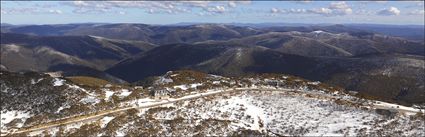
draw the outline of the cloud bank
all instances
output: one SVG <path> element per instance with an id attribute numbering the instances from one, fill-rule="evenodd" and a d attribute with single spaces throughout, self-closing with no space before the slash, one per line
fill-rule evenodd
<path id="1" fill-rule="evenodd" d="M 390 7 L 386 9 L 384 9 L 382 10 L 377 12 L 377 15 L 385 16 L 389 16 L 400 15 L 400 11 L 401 12 L 398 8 L 394 7 Z"/>
<path id="2" fill-rule="evenodd" d="M 327 16 L 339 16 L 346 15 L 354 13 L 353 12 L 352 8 L 345 2 L 331 2 L 329 6 L 327 7 L 318 8 L 308 9 L 285 9 L 271 8 L 270 12 L 274 14 L 280 13 L 287 14 L 317 14 Z"/>

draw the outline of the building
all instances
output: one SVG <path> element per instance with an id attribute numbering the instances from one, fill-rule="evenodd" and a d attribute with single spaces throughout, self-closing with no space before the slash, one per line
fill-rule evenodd
<path id="1" fill-rule="evenodd" d="M 165 88 L 154 88 L 150 87 L 149 89 L 150 95 L 154 97 L 156 99 L 165 99 L 169 98 L 169 91 Z"/>

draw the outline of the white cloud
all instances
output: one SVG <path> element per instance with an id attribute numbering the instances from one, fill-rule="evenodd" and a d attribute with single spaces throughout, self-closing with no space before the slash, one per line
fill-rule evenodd
<path id="1" fill-rule="evenodd" d="M 271 8 L 270 12 L 273 13 L 282 13 L 282 10 L 280 9 L 275 8 Z"/>
<path id="2" fill-rule="evenodd" d="M 32 7 L 28 7 L 30 8 L 2 8 L 1 10 L 1 14 L 61 14 L 64 13 L 60 10 L 54 9 L 43 9 Z"/>
<path id="3" fill-rule="evenodd" d="M 336 15 L 343 15 L 352 14 L 352 12 L 353 12 L 351 7 L 350 6 L 345 3 L 347 2 L 332 2 L 329 7 L 330 11 L 331 9 L 331 14 Z"/>
<path id="4" fill-rule="evenodd" d="M 84 6 L 88 6 L 89 4 L 87 2 L 83 1 L 73 1 L 73 4 L 76 6 L 82 6 L 80 7 Z"/>
<path id="5" fill-rule="evenodd" d="M 32 5 L 32 6 L 40 8 L 53 8 L 59 6 L 57 4 L 47 3 L 36 3 Z"/>
<path id="6" fill-rule="evenodd" d="M 308 12 L 306 9 L 290 9 L 285 11 L 288 13 L 300 14 L 304 14 Z"/>
<path id="7" fill-rule="evenodd" d="M 377 12 L 377 15 L 386 16 L 400 15 L 400 11 L 401 12 L 398 8 L 394 7 L 391 7 L 387 9 L 384 9 L 380 11 Z"/>
<path id="8" fill-rule="evenodd" d="M 279 11 L 279 9 L 275 8 L 271 8 L 271 13 L 278 13 Z"/>
<path id="9" fill-rule="evenodd" d="M 228 9 L 237 7 L 237 5 L 242 4 L 249 4 L 249 1 L 75 1 L 73 2 L 64 2 L 63 1 L 64 5 L 75 7 L 74 12 L 77 13 L 95 13 L 112 12 L 115 10 L 125 9 L 127 8 L 144 9 L 148 13 L 152 14 L 165 13 L 175 14 L 176 13 L 189 13 L 195 10 L 199 10 L 204 12 L 208 12 L 211 14 L 224 13 L 231 10 Z"/>
<path id="10" fill-rule="evenodd" d="M 1 14 L 29 14 L 38 13 L 39 11 L 38 9 L 34 8 L 2 8 L 1 10 Z"/>
<path id="11" fill-rule="evenodd" d="M 332 2 L 329 7 L 329 9 L 344 9 L 351 8 L 344 2 Z"/>
<path id="12" fill-rule="evenodd" d="M 170 10 L 172 11 L 176 10 L 176 12 L 182 10 L 174 7 L 176 6 L 171 2 L 165 2 L 143 1 L 74 1 L 72 2 L 64 2 L 64 5 L 71 6 L 75 8 L 73 13 L 105 13 L 103 12 L 120 13 L 115 11 L 115 10 L 120 9 L 132 8 L 147 9 L 156 9 L 156 11 L 169 12 Z"/>
<path id="13" fill-rule="evenodd" d="M 154 14 L 155 12 L 155 10 L 154 9 L 150 9 L 146 12 L 150 14 Z"/>
<path id="14" fill-rule="evenodd" d="M 351 7 L 344 2 L 333 2 L 327 7 L 320 8 L 306 9 L 285 9 L 271 8 L 270 12 L 274 14 L 280 13 L 287 14 L 318 14 L 326 16 L 340 16 L 345 15 L 352 14 L 353 11 Z"/>
<path id="15" fill-rule="evenodd" d="M 56 10 L 52 9 L 47 11 L 50 13 L 55 14 L 62 14 L 62 11 L 60 10 Z"/>
<path id="16" fill-rule="evenodd" d="M 5 9 L 4 11 L 2 8 L 0 13 L 3 14 L 8 14 L 8 13 Z"/>
<path id="17" fill-rule="evenodd" d="M 425 15 L 425 10 L 423 9 L 421 10 L 414 10 L 409 12 L 408 15 L 423 15 L 421 16 Z"/>
<path id="18" fill-rule="evenodd" d="M 234 1 L 230 1 L 228 4 L 229 7 L 234 7 L 232 8 L 236 7 L 236 3 Z"/>
<path id="19" fill-rule="evenodd" d="M 305 9 L 285 9 L 271 8 L 270 12 L 274 14 L 278 13 L 289 14 L 306 14 L 308 11 Z"/>
<path id="20" fill-rule="evenodd" d="M 216 13 L 224 13 L 226 10 L 227 9 L 223 6 L 213 6 L 215 7 L 211 7 L 207 8 L 208 13 L 209 12 Z"/>
<path id="21" fill-rule="evenodd" d="M 325 15 L 331 15 L 332 14 L 332 10 L 328 8 L 321 8 L 317 9 L 313 9 L 308 11 L 311 13 L 313 13 Z"/>
<path id="22" fill-rule="evenodd" d="M 208 5 L 212 2 L 208 1 L 183 1 L 180 3 L 184 3 L 184 4 L 189 6 L 192 7 L 200 7 L 204 8 L 209 6 Z"/>

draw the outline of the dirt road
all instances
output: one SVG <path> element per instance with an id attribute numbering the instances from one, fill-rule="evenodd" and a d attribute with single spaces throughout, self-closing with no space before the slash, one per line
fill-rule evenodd
<path id="1" fill-rule="evenodd" d="M 148 108 L 174 103 L 180 101 L 195 99 L 203 97 L 208 96 L 219 94 L 227 92 L 232 92 L 246 90 L 259 90 L 261 89 L 251 88 L 236 88 L 234 89 L 230 89 L 213 91 L 205 93 L 200 93 L 192 95 L 185 96 L 180 98 L 173 99 L 163 100 L 159 102 L 154 102 L 148 103 L 145 105 L 131 106 L 110 110 L 106 110 L 86 115 L 82 116 L 70 117 L 71 118 L 62 119 L 59 121 L 54 121 L 30 127 L 23 129 L 18 130 L 10 134 L 16 134 L 25 133 L 42 130 L 51 128 L 59 126 L 66 125 L 79 122 L 84 121 L 100 118 L 109 114 L 121 112 L 132 109 L 137 109 Z"/>

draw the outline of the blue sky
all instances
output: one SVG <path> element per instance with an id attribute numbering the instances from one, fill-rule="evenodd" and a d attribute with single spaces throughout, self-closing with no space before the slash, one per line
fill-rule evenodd
<path id="1" fill-rule="evenodd" d="M 1 23 L 24 24 L 56 24 L 97 22 L 108 23 L 135 23 L 158 24 L 170 24 L 184 22 L 233 23 L 262 23 L 266 22 L 281 23 L 309 23 L 313 24 L 324 23 L 360 23 L 383 24 L 413 24 L 424 25 L 424 1 L 349 1 L 241 1 L 31 1 L 1 1 Z"/>

